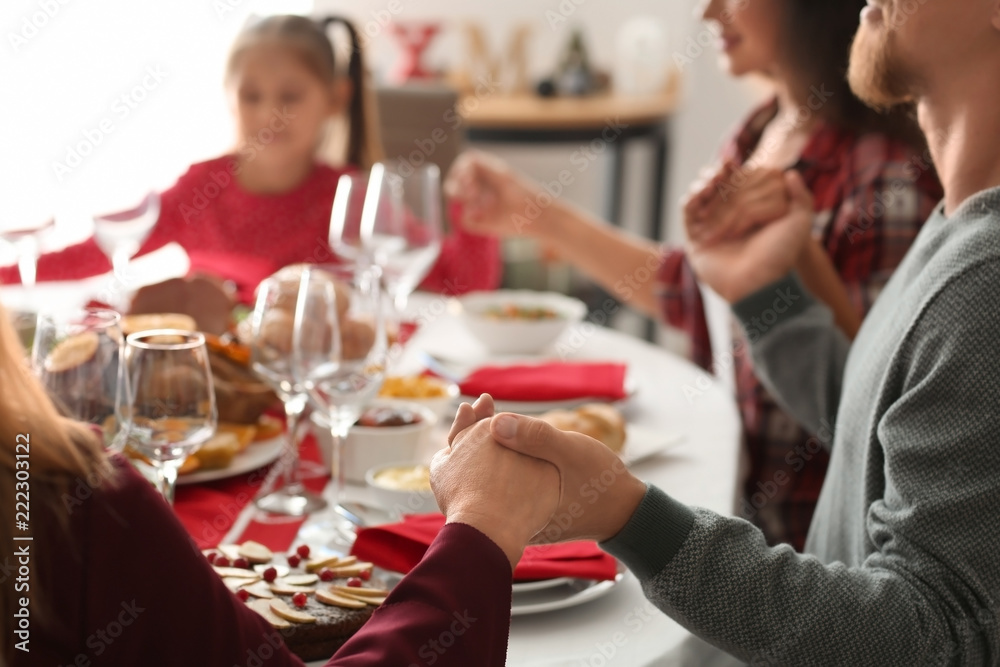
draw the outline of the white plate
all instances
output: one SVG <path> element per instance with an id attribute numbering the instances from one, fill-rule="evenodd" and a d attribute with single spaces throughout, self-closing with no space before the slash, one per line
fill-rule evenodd
<path id="1" fill-rule="evenodd" d="M 512 616 L 535 614 L 559 610 L 584 604 L 607 594 L 621 583 L 626 575 L 626 570 L 620 569 L 614 580 L 600 582 L 581 579 L 569 579 L 567 583 L 555 587 L 523 593 L 514 593 L 511 612 Z"/>
<path id="2" fill-rule="evenodd" d="M 517 582 L 512 584 L 512 592 L 515 594 L 531 592 L 566 585 L 574 580 L 569 577 L 561 577 L 557 578 L 523 582 Z"/>
<path id="3" fill-rule="evenodd" d="M 629 465 L 634 465 L 661 453 L 672 449 L 686 442 L 686 436 L 677 433 L 663 432 L 648 426 L 626 425 L 626 444 L 621 458 Z"/>
<path id="4" fill-rule="evenodd" d="M 242 452 L 236 455 L 229 466 L 221 469 L 200 471 L 185 475 L 178 476 L 177 485 L 184 485 L 200 483 L 223 479 L 250 472 L 270 463 L 276 459 L 280 454 L 285 441 L 284 434 L 277 437 L 258 442 L 252 443 Z"/>
<path id="5" fill-rule="evenodd" d="M 606 403 L 607 401 L 601 398 L 578 398 L 543 402 L 500 400 L 494 400 L 497 412 L 509 412 L 532 415 L 539 414 L 553 410 L 570 410 L 591 403 Z M 636 383 L 631 374 L 626 374 L 624 385 L 626 398 L 611 404 L 620 405 L 631 398 L 637 391 Z M 456 404 L 463 402 L 473 402 L 479 398 L 461 395 L 456 400 Z"/>

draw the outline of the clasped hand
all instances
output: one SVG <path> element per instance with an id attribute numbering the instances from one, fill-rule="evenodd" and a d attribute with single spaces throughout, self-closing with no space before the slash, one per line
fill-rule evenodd
<path id="1" fill-rule="evenodd" d="M 436 453 L 431 468 L 431 482 L 436 497 L 449 522 L 467 523 L 483 532 L 503 549 L 514 567 L 527 543 L 548 543 L 584 539 L 605 540 L 617 534 L 633 514 L 646 493 L 646 485 L 631 474 L 618 455 L 599 442 L 579 433 L 563 432 L 538 419 L 507 413 L 495 415 L 492 398 L 485 394 L 472 406 L 462 404 L 448 437 L 449 446 Z"/>
<path id="2" fill-rule="evenodd" d="M 814 212 L 813 198 L 798 172 L 763 169 L 744 171 L 734 163 L 727 163 L 712 177 L 697 186 L 684 203 L 684 222 L 688 238 L 687 255 L 698 278 L 729 302 L 733 303 L 781 278 L 792 270 L 803 254 L 810 236 Z"/>

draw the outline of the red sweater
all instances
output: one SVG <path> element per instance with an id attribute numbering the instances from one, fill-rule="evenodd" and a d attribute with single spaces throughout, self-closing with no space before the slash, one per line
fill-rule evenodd
<path id="1" fill-rule="evenodd" d="M 277 643 L 275 632 L 263 618 L 240 602 L 223 584 L 164 501 L 124 459 L 115 456 L 116 482 L 88 496 L 89 488 L 83 480 L 73 489 L 69 528 L 60 528 L 50 508 L 36 500 L 32 514 L 33 542 L 24 542 L 32 551 L 31 587 L 40 582 L 51 616 L 43 620 L 38 606 L 31 607 L 30 652 L 13 651 L 13 667 L 89 664 L 116 665 L 246 665 L 250 656 L 272 656 L 253 663 L 266 667 L 303 665 L 282 643 L 272 652 L 269 639 Z M 445 667 L 501 667 L 505 663 L 511 604 L 511 567 L 502 550 L 477 529 L 453 523 L 444 528 L 419 565 L 403 579 L 359 633 L 335 654 L 326 665 L 341 667 L 429 664 Z M 446 635 L 455 637 L 446 650 L 435 640 Z"/>
<path id="2" fill-rule="evenodd" d="M 161 216 L 139 254 L 149 253 L 171 242 L 179 243 L 191 257 L 192 271 L 206 271 L 237 282 L 242 296 L 248 296 L 262 278 L 282 267 L 295 263 L 320 263 L 334 261 L 327 241 L 333 200 L 341 171 L 318 163 L 306 180 L 292 191 L 278 195 L 259 195 L 244 190 L 232 174 L 236 164 L 231 155 L 193 165 L 173 186 L 161 195 Z M 455 225 L 453 234 L 445 239 L 439 259 L 422 285 L 423 289 L 455 295 L 470 291 L 495 289 L 499 285 L 501 269 L 498 241 L 469 233 Z M 73 280 L 108 272 L 112 266 L 93 239 L 40 258 L 37 280 Z M 0 283 L 19 282 L 17 267 L 0 267 Z"/>

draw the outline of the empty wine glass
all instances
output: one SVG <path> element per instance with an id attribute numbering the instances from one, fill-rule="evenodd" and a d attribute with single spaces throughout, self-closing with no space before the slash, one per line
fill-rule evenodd
<path id="1" fill-rule="evenodd" d="M 379 269 L 361 262 L 334 266 L 310 267 L 303 271 L 295 316 L 293 343 L 293 368 L 314 406 L 322 411 L 331 430 L 333 449 L 332 461 L 338 501 L 343 497 L 344 481 L 342 447 L 350 429 L 360 416 L 365 405 L 378 393 L 384 379 L 388 350 L 384 319 Z"/>
<path id="2" fill-rule="evenodd" d="M 112 264 L 114 276 L 118 281 L 126 282 L 128 278 L 127 270 L 130 261 L 136 255 L 156 224 L 160 213 L 160 198 L 158 193 L 150 191 L 136 207 L 117 213 L 95 216 L 93 220 L 95 242 Z"/>
<path id="3" fill-rule="evenodd" d="M 258 507 L 268 512 L 296 516 L 314 512 L 325 507 L 326 503 L 321 497 L 308 491 L 303 484 L 300 464 L 298 434 L 300 420 L 308 401 L 306 391 L 292 374 L 291 361 L 295 310 L 300 286 L 301 267 L 287 267 L 267 279 L 258 287 L 256 305 L 251 321 L 250 336 L 251 360 L 252 368 L 276 393 L 283 402 L 286 418 L 286 445 L 277 467 L 265 482 L 256 501 Z"/>
<path id="4" fill-rule="evenodd" d="M 151 330 L 130 335 L 126 340 L 127 374 L 131 392 L 131 406 L 126 412 L 129 446 L 151 461 L 156 471 L 157 486 L 168 503 L 173 503 L 177 472 L 184 459 L 195 451 L 214 434 L 217 424 L 217 412 L 211 371 L 204 337 L 201 333 L 177 330 Z"/>
<path id="5" fill-rule="evenodd" d="M 335 253 L 346 259 L 354 260 L 363 255 L 382 268 L 385 288 L 398 313 L 403 313 L 409 296 L 429 272 L 440 253 L 442 240 L 442 226 L 440 172 L 434 164 L 400 171 L 377 162 L 369 173 L 342 176 L 337 189 L 332 213 L 329 242 Z"/>
<path id="6" fill-rule="evenodd" d="M 119 314 L 111 310 L 95 308 L 38 314 L 32 349 L 32 366 L 61 415 L 102 427 L 106 446 L 117 450 L 123 448 L 126 432 L 123 422 L 123 411 L 128 403 L 127 379 L 123 362 L 125 349 Z"/>
<path id="7" fill-rule="evenodd" d="M 45 223 L 36 227 L 0 230 L 0 239 L 7 243 L 14 251 L 22 284 L 25 288 L 30 289 L 35 286 L 37 275 L 37 264 L 43 236 L 54 228 L 54 220 L 50 220 Z"/>

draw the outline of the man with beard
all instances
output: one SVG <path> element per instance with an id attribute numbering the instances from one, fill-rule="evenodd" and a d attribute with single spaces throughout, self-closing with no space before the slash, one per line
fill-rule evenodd
<path id="1" fill-rule="evenodd" d="M 853 346 L 835 326 L 829 309 L 807 292 L 792 270 L 809 235 L 812 205 L 799 175 L 787 174 L 790 213 L 753 233 L 712 243 L 691 243 L 688 253 L 701 279 L 727 299 L 742 322 L 766 384 L 831 450 L 831 463 L 803 556 L 784 546 L 768 549 L 759 530 L 746 522 L 685 505 L 621 469 L 611 452 L 583 436 L 558 432 L 536 419 L 500 414 L 476 424 L 465 409 L 454 428 L 472 427 L 454 440 L 456 448 L 504 446 L 552 462 L 560 470 L 562 494 L 556 517 L 586 509 L 560 537 L 597 539 L 640 578 L 647 596 L 663 611 L 712 644 L 753 665 L 1000 665 L 1000 454 L 994 426 L 1000 407 L 1000 355 L 994 346 L 1000 326 L 1000 115 L 1000 1 L 990 0 L 879 0 L 865 10 L 852 53 L 850 80 L 859 97 L 878 107 L 913 101 L 947 194 L 868 316 Z M 450 505 L 449 481 L 474 472 L 475 457 L 465 456 L 462 467 L 444 450 L 435 460 L 433 479 L 443 509 Z M 609 469 L 619 474 L 597 505 L 586 503 L 577 491 Z M 832 435 L 820 425 L 835 423 Z"/>

